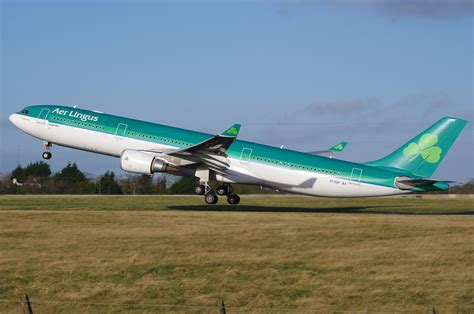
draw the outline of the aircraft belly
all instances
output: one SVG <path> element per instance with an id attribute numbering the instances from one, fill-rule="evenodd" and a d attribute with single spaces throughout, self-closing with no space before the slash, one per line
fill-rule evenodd
<path id="1" fill-rule="evenodd" d="M 313 196 L 336 197 L 358 197 L 379 196 L 401 194 L 405 192 L 398 189 L 365 183 L 361 182 L 357 184 L 353 184 L 350 180 L 344 178 L 318 173 L 289 169 L 254 163 L 246 163 L 243 167 L 249 172 L 254 174 L 263 180 L 263 185 L 269 187 L 288 192 Z"/>
<path id="2" fill-rule="evenodd" d="M 239 159 L 230 158 L 228 160 L 229 166 L 227 170 L 226 170 L 224 174 L 216 174 L 217 181 L 220 181 L 230 183 L 253 184 L 254 185 L 264 185 L 264 181 L 254 170 L 249 163 L 240 163 Z"/>
<path id="3" fill-rule="evenodd" d="M 265 186 L 271 187 L 282 190 L 287 190 L 298 186 L 298 190 L 305 191 L 307 192 L 313 188 L 318 179 L 316 175 L 303 171 L 288 169 L 281 167 L 275 167 L 273 166 L 255 163 L 249 163 L 245 166 L 250 172 L 254 173 L 261 178 Z"/>

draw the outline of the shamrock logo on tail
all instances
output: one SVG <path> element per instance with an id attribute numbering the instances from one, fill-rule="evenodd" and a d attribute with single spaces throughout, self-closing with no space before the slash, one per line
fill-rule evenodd
<path id="1" fill-rule="evenodd" d="M 228 133 L 233 135 L 237 135 L 238 131 L 235 127 L 233 127 L 229 129 L 228 132 Z"/>
<path id="2" fill-rule="evenodd" d="M 420 155 L 421 155 L 424 160 L 430 163 L 436 163 L 440 160 L 442 151 L 441 147 L 435 146 L 438 142 L 438 136 L 434 134 L 428 133 L 422 136 L 419 141 L 418 144 L 413 142 L 408 145 L 403 151 L 403 153 L 406 157 L 410 157 L 410 162 Z"/>

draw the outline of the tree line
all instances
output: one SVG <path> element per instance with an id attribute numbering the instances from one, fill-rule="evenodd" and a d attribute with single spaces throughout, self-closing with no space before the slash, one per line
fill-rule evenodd
<path id="1" fill-rule="evenodd" d="M 42 161 L 38 161 L 28 164 L 26 167 L 18 166 L 9 174 L 0 179 L 0 194 L 106 194 L 116 195 L 123 194 L 128 195 L 141 194 L 139 195 L 156 194 L 193 194 L 194 188 L 198 181 L 196 177 L 179 177 L 176 181 L 174 176 L 129 175 L 121 177 L 117 176 L 113 171 L 108 171 L 98 177 L 94 178 L 87 177 L 85 173 L 80 170 L 76 163 L 69 163 L 62 169 L 54 174 L 48 164 Z M 271 193 L 275 192 L 271 190 L 261 190 L 260 187 L 239 185 L 235 185 L 234 190 L 240 194 Z"/>
<path id="2" fill-rule="evenodd" d="M 52 173 L 50 165 L 42 161 L 38 161 L 27 165 L 26 167 L 18 166 L 9 174 L 0 180 L 0 194 L 186 194 L 192 192 L 196 179 L 189 177 L 182 177 L 171 185 L 167 185 L 167 179 L 164 175 L 155 177 L 147 175 L 131 175 L 123 177 L 119 177 L 112 171 L 108 171 L 96 178 L 88 178 L 79 168 L 76 163 L 69 163 L 62 169 L 56 173 Z"/>

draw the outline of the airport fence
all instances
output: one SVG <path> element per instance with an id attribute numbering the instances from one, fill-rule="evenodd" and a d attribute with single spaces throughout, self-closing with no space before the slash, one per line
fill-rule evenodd
<path id="1" fill-rule="evenodd" d="M 72 308 L 82 307 L 87 308 L 95 307 L 96 309 L 105 308 L 138 309 L 137 310 L 143 309 L 178 310 L 184 311 L 186 310 L 198 311 L 215 312 L 221 314 L 226 314 L 226 305 L 221 299 L 215 306 L 205 305 L 184 305 L 162 304 L 138 303 L 134 304 L 130 303 L 96 302 L 66 301 L 36 300 L 30 301 L 28 294 L 25 294 L 22 300 L 0 300 L 0 303 L 9 303 L 18 304 L 22 309 L 24 314 L 33 314 L 35 309 L 40 309 L 45 305 L 52 306 L 57 309 L 61 308 L 66 312 Z"/>
<path id="2" fill-rule="evenodd" d="M 102 302 L 63 301 L 41 300 L 30 300 L 29 294 L 25 294 L 22 299 L 14 300 L 10 300 L 0 299 L 0 303 L 6 303 L 17 304 L 22 310 L 24 314 L 33 314 L 36 309 L 40 311 L 46 305 L 65 312 L 79 308 L 92 309 L 103 309 L 104 311 L 113 309 L 122 310 L 148 310 L 157 311 L 202 312 L 224 314 L 228 312 L 246 313 L 247 312 L 268 312 L 272 313 L 277 312 L 309 312 L 320 313 L 328 311 L 319 311 L 316 309 L 303 309 L 284 307 L 273 307 L 251 306 L 245 305 L 241 306 L 235 305 L 227 306 L 222 299 L 214 305 L 196 305 L 184 304 L 180 305 L 172 304 L 146 303 L 124 303 Z M 429 306 L 424 313 L 433 314 L 440 314 L 439 310 L 434 306 Z M 347 311 L 339 311 L 342 313 L 367 313 L 367 310 L 349 310 Z M 398 312 L 404 309 L 394 309 L 394 312 Z"/>

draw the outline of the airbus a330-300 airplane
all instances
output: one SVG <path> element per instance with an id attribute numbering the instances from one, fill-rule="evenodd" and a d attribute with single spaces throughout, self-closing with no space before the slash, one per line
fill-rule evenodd
<path id="1" fill-rule="evenodd" d="M 218 195 L 225 196 L 230 204 L 239 204 L 240 197 L 232 192 L 232 183 L 255 185 L 305 195 L 333 197 L 354 197 L 383 196 L 407 193 L 446 190 L 449 182 L 430 179 L 436 169 L 466 124 L 465 120 L 447 117 L 441 119 L 392 153 L 380 159 L 364 163 L 355 163 L 328 157 L 327 153 L 343 149 L 345 142 L 335 146 L 329 151 L 306 153 L 236 139 L 241 127 L 237 123 L 219 135 L 214 135 L 111 115 L 96 111 L 83 110 L 73 107 L 50 105 L 39 105 L 28 107 L 10 116 L 10 122 L 28 134 L 44 141 L 46 149 L 42 157 L 50 160 L 52 144 L 118 157 L 124 171 L 149 175 L 159 172 L 198 177 L 200 182 L 194 192 L 204 196 L 207 204 L 217 204 Z M 214 191 L 209 184 L 210 180 L 221 183 Z"/>

